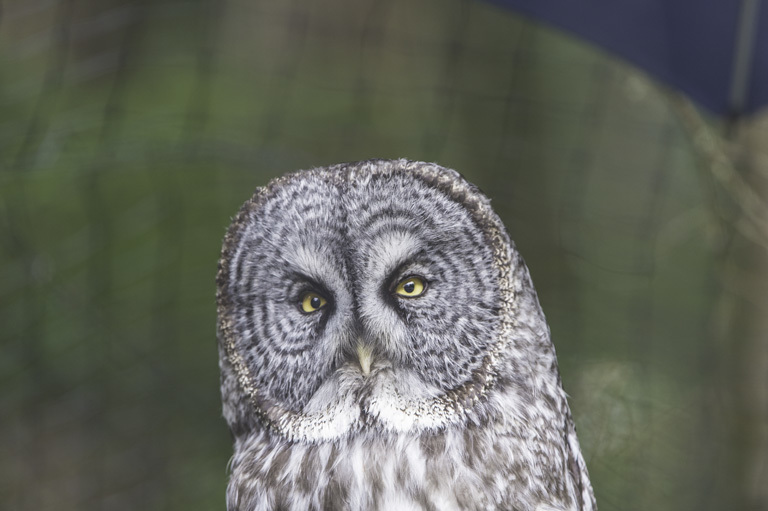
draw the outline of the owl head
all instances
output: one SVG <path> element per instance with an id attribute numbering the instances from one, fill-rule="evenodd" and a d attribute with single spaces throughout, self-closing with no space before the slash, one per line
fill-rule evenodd
<path id="1" fill-rule="evenodd" d="M 403 160 L 372 160 L 298 172 L 275 179 L 244 204 L 226 234 L 217 278 L 218 326 L 224 414 L 236 438 L 264 428 L 291 441 L 317 442 L 373 431 L 400 432 L 438 430 L 458 423 L 481 422 L 502 406 L 524 419 L 526 407 L 542 385 L 557 385 L 556 365 L 546 325 L 525 267 L 486 197 L 456 172 L 433 164 Z"/>

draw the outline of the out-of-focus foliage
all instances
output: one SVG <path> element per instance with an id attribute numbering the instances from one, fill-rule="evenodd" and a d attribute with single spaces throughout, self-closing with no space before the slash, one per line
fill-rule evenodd
<path id="1" fill-rule="evenodd" d="M 221 239 L 231 216 L 257 186 L 288 170 L 373 157 L 403 157 L 433 161 L 458 169 L 489 194 L 530 267 L 552 330 L 599 504 L 603 510 L 766 509 L 755 460 L 764 459 L 766 422 L 763 327 L 755 318 L 766 317 L 766 253 L 743 239 L 738 201 L 709 173 L 711 164 L 665 94 L 642 75 L 585 44 L 484 3 L 460 1 L 253 1 L 5 0 L 0 28 L 0 500 L 9 510 L 223 509 L 230 438 L 220 414 L 215 326 L 214 278 Z M 757 131 L 746 147 L 759 147 L 766 133 Z"/>

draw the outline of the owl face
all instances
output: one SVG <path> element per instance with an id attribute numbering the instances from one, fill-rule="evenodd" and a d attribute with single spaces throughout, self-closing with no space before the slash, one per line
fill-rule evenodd
<path id="1" fill-rule="evenodd" d="M 227 236 L 218 279 L 219 319 L 224 384 L 239 385 L 241 399 L 224 403 L 231 422 L 245 422 L 253 414 L 290 437 L 333 438 L 361 428 L 406 429 L 416 427 L 438 427 L 460 413 L 457 396 L 476 401 L 491 376 L 494 351 L 503 339 L 504 299 L 499 253 L 508 251 L 506 239 L 494 239 L 495 214 L 488 220 L 488 201 L 454 172 L 434 166 L 414 168 L 410 161 L 372 162 L 301 172 L 277 180 L 258 192 L 242 209 Z M 466 193 L 479 196 L 474 209 L 467 206 Z"/>

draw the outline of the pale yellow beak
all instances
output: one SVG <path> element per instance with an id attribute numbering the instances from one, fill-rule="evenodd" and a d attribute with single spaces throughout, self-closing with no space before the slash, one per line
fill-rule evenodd
<path id="1" fill-rule="evenodd" d="M 366 345 L 362 344 L 357 344 L 356 351 L 362 372 L 363 376 L 368 376 L 370 373 L 370 369 L 372 361 L 372 351 L 370 347 Z"/>

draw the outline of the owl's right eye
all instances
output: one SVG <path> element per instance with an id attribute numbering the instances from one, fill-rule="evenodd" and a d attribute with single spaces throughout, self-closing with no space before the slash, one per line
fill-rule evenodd
<path id="1" fill-rule="evenodd" d="M 310 313 L 315 312 L 323 308 L 327 304 L 327 300 L 319 294 L 315 292 L 310 291 L 303 294 L 300 300 L 300 308 L 302 312 L 306 313 Z"/>

